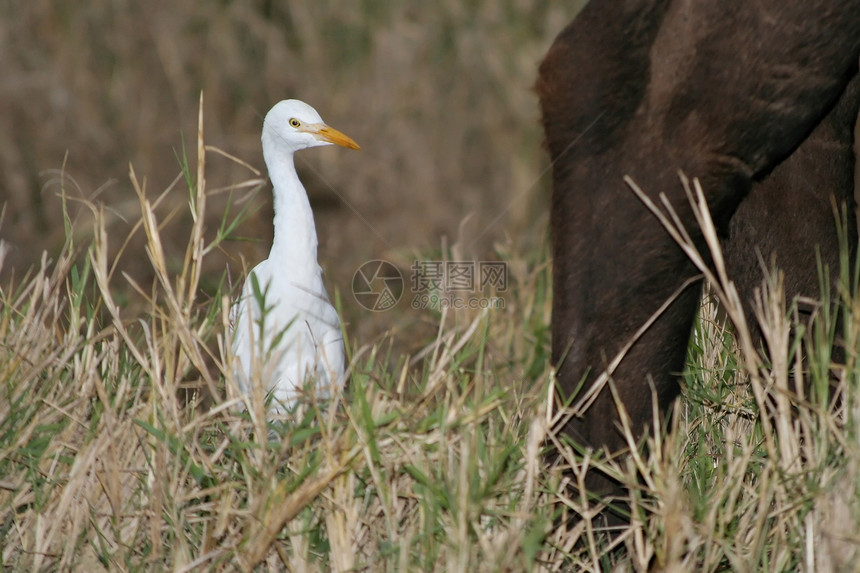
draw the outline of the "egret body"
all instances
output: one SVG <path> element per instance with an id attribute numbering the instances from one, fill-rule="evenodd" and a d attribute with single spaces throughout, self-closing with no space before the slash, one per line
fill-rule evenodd
<path id="1" fill-rule="evenodd" d="M 272 409 L 279 411 L 292 403 L 309 376 L 322 391 L 343 383 L 344 350 L 339 318 L 328 298 L 317 259 L 318 242 L 312 211 L 307 194 L 297 175 L 294 164 L 294 153 L 305 148 L 334 144 L 354 149 L 360 148 L 351 138 L 325 124 L 318 113 L 310 106 L 298 100 L 285 100 L 276 104 L 265 117 L 261 137 L 264 158 L 273 187 L 274 203 L 274 237 L 269 257 L 254 267 L 247 277 L 235 309 L 233 332 L 234 370 L 240 389 L 246 393 L 257 383 L 273 393 Z"/>

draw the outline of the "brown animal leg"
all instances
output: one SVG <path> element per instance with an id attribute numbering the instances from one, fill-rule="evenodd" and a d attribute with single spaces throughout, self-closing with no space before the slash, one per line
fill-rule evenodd
<path id="1" fill-rule="evenodd" d="M 636 331 L 696 271 L 660 225 L 623 183 L 623 175 L 629 175 L 653 198 L 665 192 L 696 239 L 695 225 L 676 174 L 679 169 L 702 182 L 713 215 L 723 231 L 753 183 L 787 157 L 828 113 L 856 71 L 860 44 L 860 0 L 789 2 L 782 0 L 633 0 L 622 2 L 591 2 L 555 42 L 541 66 L 537 87 L 553 170 L 552 218 L 554 267 L 553 348 L 562 393 L 573 394 L 583 379 L 587 388 Z M 688 288 L 630 350 L 612 376 L 637 433 L 651 420 L 652 393 L 647 380 L 652 379 L 663 411 L 678 393 L 677 373 L 681 371 L 700 289 Z M 621 452 L 626 445 L 617 428 L 618 416 L 609 392 L 604 390 L 585 415 L 570 422 L 565 430 L 582 444 Z M 612 487 L 596 480 L 594 487 Z"/>
<path id="2" fill-rule="evenodd" d="M 860 76 L 855 76 L 835 107 L 793 154 L 760 183 L 755 185 L 749 196 L 743 201 L 731 221 L 729 237 L 724 246 L 727 268 L 744 302 L 749 324 L 758 332 L 754 317 L 754 292 L 761 284 L 763 276 L 762 260 L 768 269 L 775 257 L 777 267 L 784 273 L 786 297 L 789 302 L 799 296 L 817 299 L 821 296 L 817 269 L 816 246 L 820 254 L 821 261 L 829 270 L 832 301 L 839 281 L 839 245 L 832 199 L 847 209 L 849 260 L 853 262 L 858 239 L 855 213 L 854 180 L 855 167 L 854 126 L 860 106 Z M 805 305 L 799 305 L 800 312 L 809 310 Z"/>

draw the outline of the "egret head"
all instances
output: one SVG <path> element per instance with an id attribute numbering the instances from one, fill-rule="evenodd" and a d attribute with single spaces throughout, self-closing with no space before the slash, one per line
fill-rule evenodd
<path id="1" fill-rule="evenodd" d="M 280 101 L 265 116 L 262 136 L 264 152 L 268 146 L 275 150 L 291 153 L 301 149 L 318 146 L 334 144 L 354 149 L 360 149 L 358 145 L 349 137 L 337 130 L 326 125 L 316 110 L 302 101 L 292 99 Z"/>

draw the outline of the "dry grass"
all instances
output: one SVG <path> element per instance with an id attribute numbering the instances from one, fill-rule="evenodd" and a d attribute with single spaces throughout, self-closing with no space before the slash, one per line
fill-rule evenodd
<path id="1" fill-rule="evenodd" d="M 185 168 L 193 226 L 186 230 L 187 250 L 178 273 L 170 268 L 160 235 L 178 220 L 159 221 L 160 203 L 173 186 L 151 203 L 133 168 L 129 178 L 139 200 L 141 230 L 155 281 L 145 289 L 126 275 L 146 312 L 128 321 L 115 298 L 118 261 L 111 261 L 103 209 L 91 204 L 96 231 L 83 262 L 76 264 L 71 239 L 56 265 L 46 264 L 21 286 L 4 289 L 3 385 L 6 390 L 3 493 L 4 565 L 23 569 L 168 567 L 180 570 L 200 566 L 247 569 L 274 560 L 286 566 L 346 570 L 384 563 L 433 567 L 435 563 L 467 565 L 500 541 L 496 536 L 473 548 L 473 525 L 485 518 L 484 498 L 499 500 L 502 524 L 513 519 L 524 530 L 536 500 L 539 433 L 531 438 L 529 479 L 508 487 L 520 461 L 511 462 L 515 435 L 529 433 L 527 421 L 538 414 L 523 394 L 514 403 L 490 381 L 499 374 L 483 356 L 490 326 L 486 311 L 463 329 L 443 327 L 420 367 L 404 366 L 395 379 L 378 357 L 380 348 L 356 348 L 349 394 L 321 409 L 312 399 L 285 424 L 268 427 L 260 417 L 236 412 L 228 342 L 224 341 L 228 296 L 200 301 L 200 271 L 234 222 L 226 219 L 212 242 L 203 238 L 207 196 L 204 158 L 218 155 L 203 143 L 202 114 L 195 169 Z M 465 510 L 458 517 L 459 539 L 442 539 L 436 531 L 442 507 L 420 503 L 422 487 L 446 497 L 456 490 Z M 518 432 L 481 439 L 485 427 L 502 424 Z M 474 483 L 475 471 L 499 473 L 502 483 Z M 531 306 L 540 324 L 546 324 L 545 301 Z M 409 384 L 422 387 L 419 400 L 403 400 Z M 437 541 L 436 555 L 426 556 L 414 546 L 430 547 L 427 536 Z M 530 491 L 526 507 L 514 511 L 524 486 Z M 513 549 L 503 561 L 521 561 L 521 549 Z M 502 423 L 490 417 L 513 405 Z M 459 379 L 451 374 L 465 370 L 475 377 Z M 194 403 L 203 395 L 209 408 Z M 257 184 L 254 178 L 237 186 Z M 494 458 L 502 447 L 504 460 Z"/>
<path id="2" fill-rule="evenodd" d="M 521 238 L 517 217 L 540 220 L 515 200 L 535 192 L 531 186 L 540 170 L 533 102 L 528 92 L 535 63 L 552 36 L 573 15 L 541 2 L 381 4 L 377 11 L 336 2 L 213 5 L 93 3 L 78 8 L 58 2 L 29 3 L 1 22 L 7 44 L 0 95 L 11 104 L 0 122 L 0 184 L 7 194 L 0 257 L 0 554 L 5 569 L 34 570 L 538 571 L 857 571 L 860 317 L 847 273 L 837 316 L 826 302 L 811 326 L 798 326 L 775 273 L 765 284 L 758 319 L 763 323 L 770 359 L 764 361 L 746 333 L 728 278 L 712 277 L 713 291 L 738 326 L 727 329 L 706 299 L 692 341 L 684 399 L 678 403 L 671 428 L 651 437 L 649 454 L 608 464 L 599 454 L 568 455 L 564 474 L 540 455 L 545 442 L 567 447 L 549 428 L 561 413 L 548 407 L 552 376 L 548 358 L 550 283 L 546 247 Z M 437 245 L 440 233 L 454 236 L 466 211 L 480 211 L 490 219 L 469 222 L 451 249 L 418 248 L 418 255 L 470 259 L 475 240 L 498 240 L 502 224 L 515 239 L 495 245 L 495 255 L 509 263 L 504 310 L 373 315 L 358 312 L 343 296 L 341 309 L 351 322 L 350 386 L 342 393 L 320 402 L 310 394 L 284 424 L 238 410 L 225 334 L 230 291 L 243 266 L 263 256 L 266 187 L 258 174 L 222 151 L 259 165 L 259 119 L 273 101 L 296 95 L 317 105 L 326 118 L 358 139 L 365 153 L 306 158 L 330 284 L 349 284 L 354 267 L 372 254 L 408 268 L 416 250 L 411 245 Z M 594 508 L 572 494 L 566 481 L 599 464 L 630 485 L 633 520 L 613 541 L 598 531 Z M 342 206 L 326 209 L 321 197 L 340 189 L 375 231 Z M 399 353 L 402 338 L 423 339 L 425 347 L 410 358 Z M 833 364 L 829 350 L 835 337 L 847 348 L 844 364 Z M 66 165 L 47 176 L 54 185 L 35 197 L 43 169 Z M 207 94 L 206 139 L 197 107 L 201 87 Z M 25 275 L 19 264 L 50 248 Z M 263 238 L 263 245 L 235 241 L 244 234 Z"/>
<path id="3" fill-rule="evenodd" d="M 385 345 L 351 347 L 351 383 L 345 392 L 319 402 L 311 395 L 282 423 L 266 424 L 258 415 L 237 410 L 224 327 L 228 309 L 226 290 L 209 300 L 198 287 L 205 261 L 235 226 L 227 217 L 210 241 L 202 231 L 208 199 L 206 162 L 223 156 L 205 143 L 200 129 L 194 166 L 183 164 L 192 228 L 161 206 L 165 193 L 150 201 L 133 169 L 129 179 L 138 196 L 138 224 L 155 281 L 146 287 L 131 282 L 141 314 L 126 319 L 114 295 L 129 284 L 111 258 L 103 209 L 89 203 L 96 229 L 80 261 L 70 240 L 55 263 L 46 261 L 27 278 L 2 289 L 0 383 L 4 393 L 0 415 L 0 521 L 3 567 L 16 570 L 92 570 L 107 569 L 367 571 L 643 570 L 852 570 L 857 564 L 858 371 L 851 351 L 846 365 L 830 365 L 826 355 L 836 327 L 826 305 L 807 333 L 791 332 L 777 279 L 768 282 L 760 307 L 772 364 L 736 348 L 733 335 L 717 322 L 713 304 L 706 305 L 696 328 L 685 399 L 678 406 L 669 433 L 651 437 L 650 454 L 607 465 L 599 455 L 566 456 L 575 478 L 597 463 L 631 484 L 632 524 L 611 541 L 597 529 L 592 507 L 570 493 L 559 467 L 548 467 L 540 452 L 547 439 L 567 448 L 549 429 L 558 413 L 546 407 L 551 378 L 547 357 L 549 285 L 545 254 L 530 261 L 508 254 L 513 276 L 505 310 L 438 314 L 438 334 L 418 359 L 391 358 Z M 161 234 L 185 233 L 186 250 L 177 272 L 168 265 Z M 809 377 L 810 395 L 792 398 L 785 389 L 791 377 Z M 860 324 L 849 311 L 841 338 L 854 349 Z M 731 284 L 716 277 L 714 290 L 729 307 Z M 834 376 L 843 400 L 834 403 L 825 389 Z M 761 397 L 749 390 L 752 371 L 759 378 Z M 759 415 L 764 404 L 775 404 L 770 416 Z M 164 191 L 183 194 L 182 181 Z M 255 176 L 238 186 L 259 184 Z"/>

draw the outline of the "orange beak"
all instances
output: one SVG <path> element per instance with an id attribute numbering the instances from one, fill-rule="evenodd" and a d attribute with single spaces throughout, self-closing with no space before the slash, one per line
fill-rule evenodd
<path id="1" fill-rule="evenodd" d="M 348 148 L 352 149 L 359 150 L 360 146 L 351 138 L 345 134 L 325 124 L 317 124 L 317 126 L 309 126 L 308 132 L 312 133 L 317 139 Z"/>

